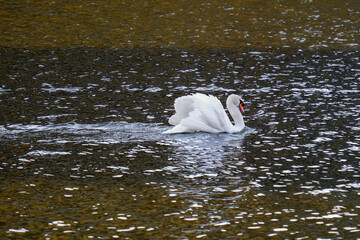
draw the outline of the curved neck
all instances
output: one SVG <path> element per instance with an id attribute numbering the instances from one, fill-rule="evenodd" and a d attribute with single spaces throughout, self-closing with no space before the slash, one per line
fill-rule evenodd
<path id="1" fill-rule="evenodd" d="M 234 121 L 236 129 L 237 128 L 242 128 L 245 126 L 243 117 L 239 109 L 234 103 L 234 102 L 231 97 L 231 94 L 227 99 L 226 103 L 227 107 L 228 110 L 230 114 Z"/>

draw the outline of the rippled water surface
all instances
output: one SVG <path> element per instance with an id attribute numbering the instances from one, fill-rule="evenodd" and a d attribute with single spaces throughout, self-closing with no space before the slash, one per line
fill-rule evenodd
<path id="1" fill-rule="evenodd" d="M 172 5 L 126 5 L 129 12 L 115 20 L 113 11 L 121 6 L 110 1 L 113 10 L 101 5 L 61 6 L 55 0 L 53 8 L 41 2 L 30 7 L 22 18 L 15 18 L 20 10 L 15 0 L 1 6 L 0 17 L 12 23 L 1 30 L 10 33 L 0 40 L 0 238 L 9 239 L 325 239 L 360 239 L 360 172 L 360 57 L 358 43 L 358 30 L 359 4 L 355 1 L 340 2 L 302 1 L 298 10 L 281 1 L 269 4 L 267 12 L 259 12 L 264 6 L 257 2 L 244 1 L 240 4 L 200 4 L 198 9 L 181 2 L 179 8 Z M 161 134 L 169 128 L 167 120 L 173 113 L 173 102 L 176 97 L 196 92 L 215 95 L 224 103 L 228 94 L 235 93 L 242 95 L 245 101 L 245 130 L 236 134 L 213 134 L 203 133 L 168 135 Z M 120 45 L 87 34 L 111 29 L 115 26 L 128 26 L 115 34 Z M 62 12 L 71 16 L 67 21 L 92 22 L 77 36 L 70 34 L 76 27 L 58 16 Z M 46 25 L 42 18 L 52 19 L 48 25 L 67 29 L 68 38 L 62 38 L 62 33 L 51 27 L 47 41 L 43 29 Z M 187 33 L 164 45 L 171 27 Z M 203 15 L 201 24 L 185 16 L 196 11 L 209 11 L 209 16 Z M 99 11 L 109 9 L 102 22 L 96 17 L 90 21 L 86 13 Z M 156 25 L 153 35 L 147 31 L 141 36 L 138 24 L 143 21 L 151 23 L 146 29 Z M 224 17 L 232 24 L 221 22 L 212 13 L 218 13 L 220 9 L 230 13 Z M 244 19 L 239 12 L 239 8 L 251 15 L 245 29 L 239 28 Z M 30 28 L 39 23 L 34 35 L 30 35 Z M 202 34 L 210 34 L 213 38 L 207 41 Z M 174 19 L 183 21 L 179 29 Z M 228 33 L 218 38 L 216 32 Z M 236 47 L 239 40 L 246 42 Z M 340 34 L 336 40 L 333 34 Z"/>

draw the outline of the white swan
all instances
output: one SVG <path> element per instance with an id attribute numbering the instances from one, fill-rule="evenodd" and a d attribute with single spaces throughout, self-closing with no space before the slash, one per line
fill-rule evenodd
<path id="1" fill-rule="evenodd" d="M 199 93 L 191 95 L 183 96 L 176 99 L 174 104 L 175 110 L 175 114 L 169 118 L 169 123 L 174 126 L 174 127 L 162 133 L 169 134 L 180 133 L 199 132 L 199 131 L 212 133 L 229 132 L 229 133 L 240 132 L 245 126 L 242 114 L 244 111 L 243 107 L 244 103 L 240 96 L 233 94 L 229 95 L 226 102 L 227 108 L 234 121 L 234 126 L 231 122 L 218 98 L 211 95 L 207 95 Z"/>

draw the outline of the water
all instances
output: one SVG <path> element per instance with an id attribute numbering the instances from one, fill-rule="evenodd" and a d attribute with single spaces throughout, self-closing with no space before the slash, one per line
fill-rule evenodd
<path id="1" fill-rule="evenodd" d="M 0 9 L 0 31 L 2 45 L 20 48 L 27 46 L 44 47 L 68 47 L 79 46 L 105 48 L 178 48 L 185 49 L 190 48 L 247 49 L 259 51 L 266 49 L 297 47 L 304 49 L 345 49 L 355 50 L 359 48 L 359 2 L 355 0 L 336 1 L 314 0 L 300 0 L 290 1 L 275 0 L 266 2 L 249 0 L 240 1 L 230 0 L 225 3 L 213 1 L 195 1 L 165 2 L 161 1 L 145 2 L 140 2 L 129 0 L 119 1 L 113 0 L 105 2 L 93 1 L 84 1 L 70 2 L 41 0 L 36 2 L 11 0 L 3 3 Z"/>
<path id="2" fill-rule="evenodd" d="M 56 237 L 65 234 L 72 238 L 83 236 L 98 238 L 118 237 L 181 238 L 269 237 L 294 238 L 314 237 L 353 238 L 359 234 L 359 158 L 360 145 L 359 136 L 360 102 L 358 97 L 360 72 L 358 52 L 318 52 L 308 51 L 282 52 L 190 51 L 183 58 L 184 51 L 109 51 L 72 49 L 68 57 L 45 66 L 36 66 L 40 59 L 46 62 L 61 58 L 64 50 L 36 52 L 18 50 L 23 71 L 16 64 L 7 66 L 18 70 L 3 83 L 1 95 L 2 124 L 0 137 L 2 146 L 2 235 L 7 237 L 28 236 Z M 173 98 L 195 91 L 214 94 L 224 102 L 229 93 L 241 93 L 246 102 L 246 130 L 238 134 L 210 134 L 204 133 L 172 135 L 160 134 L 168 128 L 166 121 L 172 113 Z M 73 62 L 72 56 L 88 59 L 81 67 L 68 68 L 64 62 Z M 140 53 L 152 61 L 138 61 Z M 22 76 L 31 76 L 32 82 L 23 81 Z M 102 57 L 92 55 L 95 51 Z"/>
<path id="3" fill-rule="evenodd" d="M 53 8 L 41 2 L 29 8 L 22 18 L 14 18 L 20 9 L 11 0 L 2 6 L 0 16 L 13 24 L 0 28 L 8 35 L 1 39 L 0 56 L 0 237 L 6 239 L 54 239 L 58 238 L 77 239 L 269 239 L 360 239 L 359 165 L 360 155 L 360 62 L 355 18 L 359 13 L 358 3 L 351 1 L 330 3 L 303 1 L 294 7 L 280 1 L 269 4 L 266 12 L 257 12 L 265 6 L 246 1 L 226 5 L 206 4 L 196 8 L 183 2 L 182 11 L 172 5 L 149 5 L 139 19 L 134 17 L 141 6 L 109 3 L 113 8 L 97 5 L 61 6 L 55 0 Z M 245 130 L 236 134 L 213 134 L 203 133 L 168 135 L 161 134 L 168 129 L 167 119 L 172 115 L 174 98 L 196 92 L 216 95 L 224 103 L 230 93 L 239 93 L 245 101 Z M 190 10 L 221 14 L 230 23 L 217 25 L 217 17 L 203 16 L 201 25 L 183 17 Z M 185 32 L 182 22 L 173 20 L 187 19 L 189 32 L 164 44 L 170 37 L 168 27 Z M 126 20 L 134 32 L 125 29 L 120 33 L 99 34 Z M 46 39 L 42 17 L 56 20 L 51 26 L 64 27 L 68 32 L 51 29 Z M 97 10 L 109 10 L 103 22 L 98 15 L 87 28 L 88 14 Z M 143 29 L 158 26 L 152 35 L 148 30 L 144 36 L 135 26 L 144 22 L 151 22 Z M 65 26 L 75 18 L 85 28 L 74 37 L 76 25 Z M 118 20 L 111 14 L 120 7 L 124 12 Z M 88 37 L 88 43 L 84 39 L 93 27 L 98 38 Z M 228 33 L 207 39 L 202 35 L 219 32 Z M 31 26 L 40 22 L 42 27 L 36 28 L 36 38 L 31 33 Z M 248 21 L 248 29 L 237 28 L 242 21 Z M 158 10 L 158 24 L 149 16 Z M 248 18 L 238 13 L 239 8 L 253 16 Z M 60 11 L 71 16 L 68 20 L 56 14 Z M 262 18 L 266 20 L 262 29 L 258 24 Z M 48 15 L 36 15 L 35 9 Z M 170 25 L 160 25 L 167 19 Z M 238 39 L 246 41 L 237 46 Z M 109 25 L 104 27 L 105 19 Z M 294 23 L 300 24 L 292 29 Z"/>

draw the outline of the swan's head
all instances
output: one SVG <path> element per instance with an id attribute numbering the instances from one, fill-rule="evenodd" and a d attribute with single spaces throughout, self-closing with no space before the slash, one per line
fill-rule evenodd
<path id="1" fill-rule="evenodd" d="M 235 94 L 231 94 L 228 98 L 227 102 L 234 105 L 240 110 L 243 115 L 244 112 L 244 105 L 245 105 L 243 100 L 240 96 Z"/>

